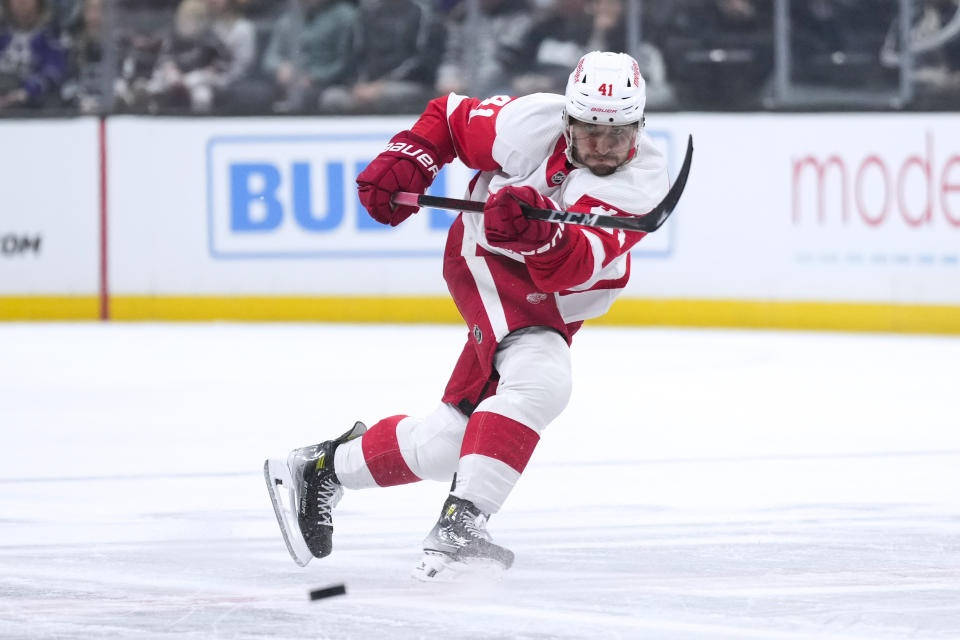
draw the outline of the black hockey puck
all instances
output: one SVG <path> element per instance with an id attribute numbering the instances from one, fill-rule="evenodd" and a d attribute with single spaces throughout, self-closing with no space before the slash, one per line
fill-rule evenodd
<path id="1" fill-rule="evenodd" d="M 310 600 L 317 600 L 334 596 L 342 595 L 346 595 L 346 588 L 345 584 L 339 584 L 324 588 L 312 590 L 310 592 Z"/>

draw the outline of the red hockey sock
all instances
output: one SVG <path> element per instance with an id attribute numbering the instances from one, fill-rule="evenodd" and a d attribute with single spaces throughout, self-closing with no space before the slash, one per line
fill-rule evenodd
<path id="1" fill-rule="evenodd" d="M 415 482 L 422 479 L 414 474 L 403 458 L 399 446 L 397 436 L 397 427 L 400 421 L 408 416 L 402 415 L 396 415 L 381 420 L 368 429 L 362 438 L 361 445 L 366 464 L 375 482 L 380 486 L 391 486 Z"/>
<path id="2" fill-rule="evenodd" d="M 521 423 L 496 413 L 480 411 L 472 415 L 467 425 L 460 454 L 461 458 L 471 454 L 477 454 L 501 461 L 521 474 L 539 440 L 539 436 L 536 431 Z"/>

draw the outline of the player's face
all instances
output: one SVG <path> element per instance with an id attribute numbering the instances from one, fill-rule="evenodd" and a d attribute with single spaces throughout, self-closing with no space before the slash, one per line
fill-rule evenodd
<path id="1" fill-rule="evenodd" d="M 629 158 L 630 152 L 634 147 L 638 126 L 634 124 L 613 126 L 609 125 L 599 125 L 572 120 L 570 124 L 570 133 L 573 145 L 573 153 L 576 160 L 585 165 L 595 174 L 601 176 L 610 175 Z"/>

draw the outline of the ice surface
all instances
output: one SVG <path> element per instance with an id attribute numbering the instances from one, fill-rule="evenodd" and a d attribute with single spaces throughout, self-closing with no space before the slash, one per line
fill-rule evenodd
<path id="1" fill-rule="evenodd" d="M 461 328 L 265 324 L 0 324 L 0 638 L 171 638 L 474 639 L 535 640 L 559 638 L 770 639 L 960 639 L 960 338 L 797 333 L 584 328 L 574 344 L 575 385 L 570 407 L 547 431 L 516 491 L 490 523 L 495 539 L 518 553 L 514 568 L 498 584 L 422 585 L 409 579 L 422 538 L 434 523 L 448 487 L 437 482 L 347 493 L 337 511 L 334 555 L 299 569 L 286 554 L 261 477 L 263 458 L 340 434 L 355 421 L 432 410 L 467 333 Z M 348 595 L 311 603 L 308 590 L 345 582 Z"/>

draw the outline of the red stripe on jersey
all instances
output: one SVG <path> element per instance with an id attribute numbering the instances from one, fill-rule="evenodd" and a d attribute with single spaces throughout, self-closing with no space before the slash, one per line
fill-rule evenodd
<path id="1" fill-rule="evenodd" d="M 625 274 L 622 278 L 605 280 L 601 280 L 589 288 L 589 291 L 611 289 L 620 289 L 625 288 L 629 280 L 631 271 L 631 262 L 628 255 L 626 262 Z M 558 292 L 560 296 L 573 295 L 581 291 L 571 291 L 567 290 Z"/>
<path id="2" fill-rule="evenodd" d="M 461 213 L 456 217 L 448 231 L 444 254 L 445 259 L 447 258 L 458 257 L 462 255 L 462 248 L 464 231 L 463 214 Z"/>
<path id="3" fill-rule="evenodd" d="M 489 309 L 478 288 L 478 283 L 462 255 L 464 228 L 461 215 L 449 229 L 444 261 L 444 279 L 461 315 L 484 349 L 489 347 L 491 356 L 496 343 L 491 344 L 494 333 L 489 314 L 502 312 L 507 325 L 507 332 L 526 326 L 547 326 L 555 328 L 567 337 L 564 331 L 565 323 L 553 296 L 543 294 L 545 290 L 538 287 L 523 263 L 492 254 L 478 245 L 476 249 L 476 256 L 485 257 L 485 263 L 493 282 L 499 309 Z"/>
<path id="4" fill-rule="evenodd" d="M 362 437 L 361 446 L 367 466 L 375 482 L 380 486 L 392 486 L 419 481 L 419 477 L 414 474 L 404 460 L 400 452 L 396 431 L 397 425 L 406 415 L 396 415 L 381 420 L 371 427 Z"/>
<path id="5" fill-rule="evenodd" d="M 602 239 L 609 258 L 604 261 L 604 265 L 617 256 L 627 252 L 647 234 L 645 232 L 616 230 L 599 228 L 590 228 L 589 230 Z M 625 211 L 601 200 L 592 197 L 584 194 L 569 210 L 576 212 L 595 213 L 620 217 L 636 217 L 637 214 Z"/>
<path id="6" fill-rule="evenodd" d="M 553 152 L 547 162 L 545 178 L 547 186 L 556 186 L 564 182 L 571 172 L 577 168 L 568 161 L 565 151 L 567 146 L 565 138 L 562 135 L 558 140 Z"/>
<path id="7" fill-rule="evenodd" d="M 493 330 L 483 298 L 480 294 L 477 282 L 467 265 L 467 260 L 463 255 L 464 226 L 461 214 L 454 222 L 449 231 L 445 251 L 443 276 L 453 300 L 472 335 L 476 343 L 486 349 L 494 349 L 496 343 Z M 487 264 L 493 272 L 494 265 L 492 260 L 488 260 Z M 478 252 L 482 249 L 477 247 Z"/>
<path id="8" fill-rule="evenodd" d="M 527 257 L 526 262 L 535 281 L 547 291 L 563 291 L 580 285 L 592 277 L 594 266 L 593 246 L 587 240 L 588 235 L 600 239 L 600 268 L 605 267 L 617 258 L 625 254 L 644 237 L 646 233 L 611 229 L 568 226 L 563 241 L 550 251 L 543 254 Z M 569 211 L 619 216 L 628 216 L 632 215 L 596 198 L 584 195 L 571 207 Z M 599 282 L 590 289 L 619 288 L 625 286 L 629 273 L 629 269 L 625 277 L 614 280 Z"/>
<path id="9" fill-rule="evenodd" d="M 482 455 L 503 462 L 521 474 L 539 440 L 539 435 L 532 429 L 521 423 L 496 413 L 480 411 L 473 414 L 468 422 L 461 449 L 461 457 L 472 454 Z"/>
<path id="10" fill-rule="evenodd" d="M 592 248 L 584 234 L 585 230 L 568 224 L 558 244 L 545 253 L 525 257 L 526 266 L 532 279 L 540 289 L 546 292 L 559 292 L 579 285 L 587 281 L 594 273 L 594 257 Z"/>
<path id="11" fill-rule="evenodd" d="M 443 276 L 452 297 L 468 329 L 467 343 L 447 383 L 442 400 L 460 408 L 465 413 L 469 413 L 481 400 L 493 372 L 492 361 L 497 342 L 475 282 L 462 255 L 464 228 L 462 214 L 455 220 L 448 233 L 443 270 Z"/>
<path id="12" fill-rule="evenodd" d="M 495 171 L 501 168 L 499 164 L 492 156 L 493 145 L 497 136 L 496 121 L 501 109 L 516 98 L 506 96 L 494 96 L 482 101 L 475 98 L 464 98 L 448 116 L 447 120 L 457 156 L 469 168 L 487 171 Z"/>
<path id="13" fill-rule="evenodd" d="M 430 101 L 423 113 L 415 124 L 411 127 L 411 131 L 432 142 L 439 152 L 441 164 L 447 164 L 455 158 L 455 151 L 446 118 L 446 113 L 448 96 L 443 96 Z"/>

